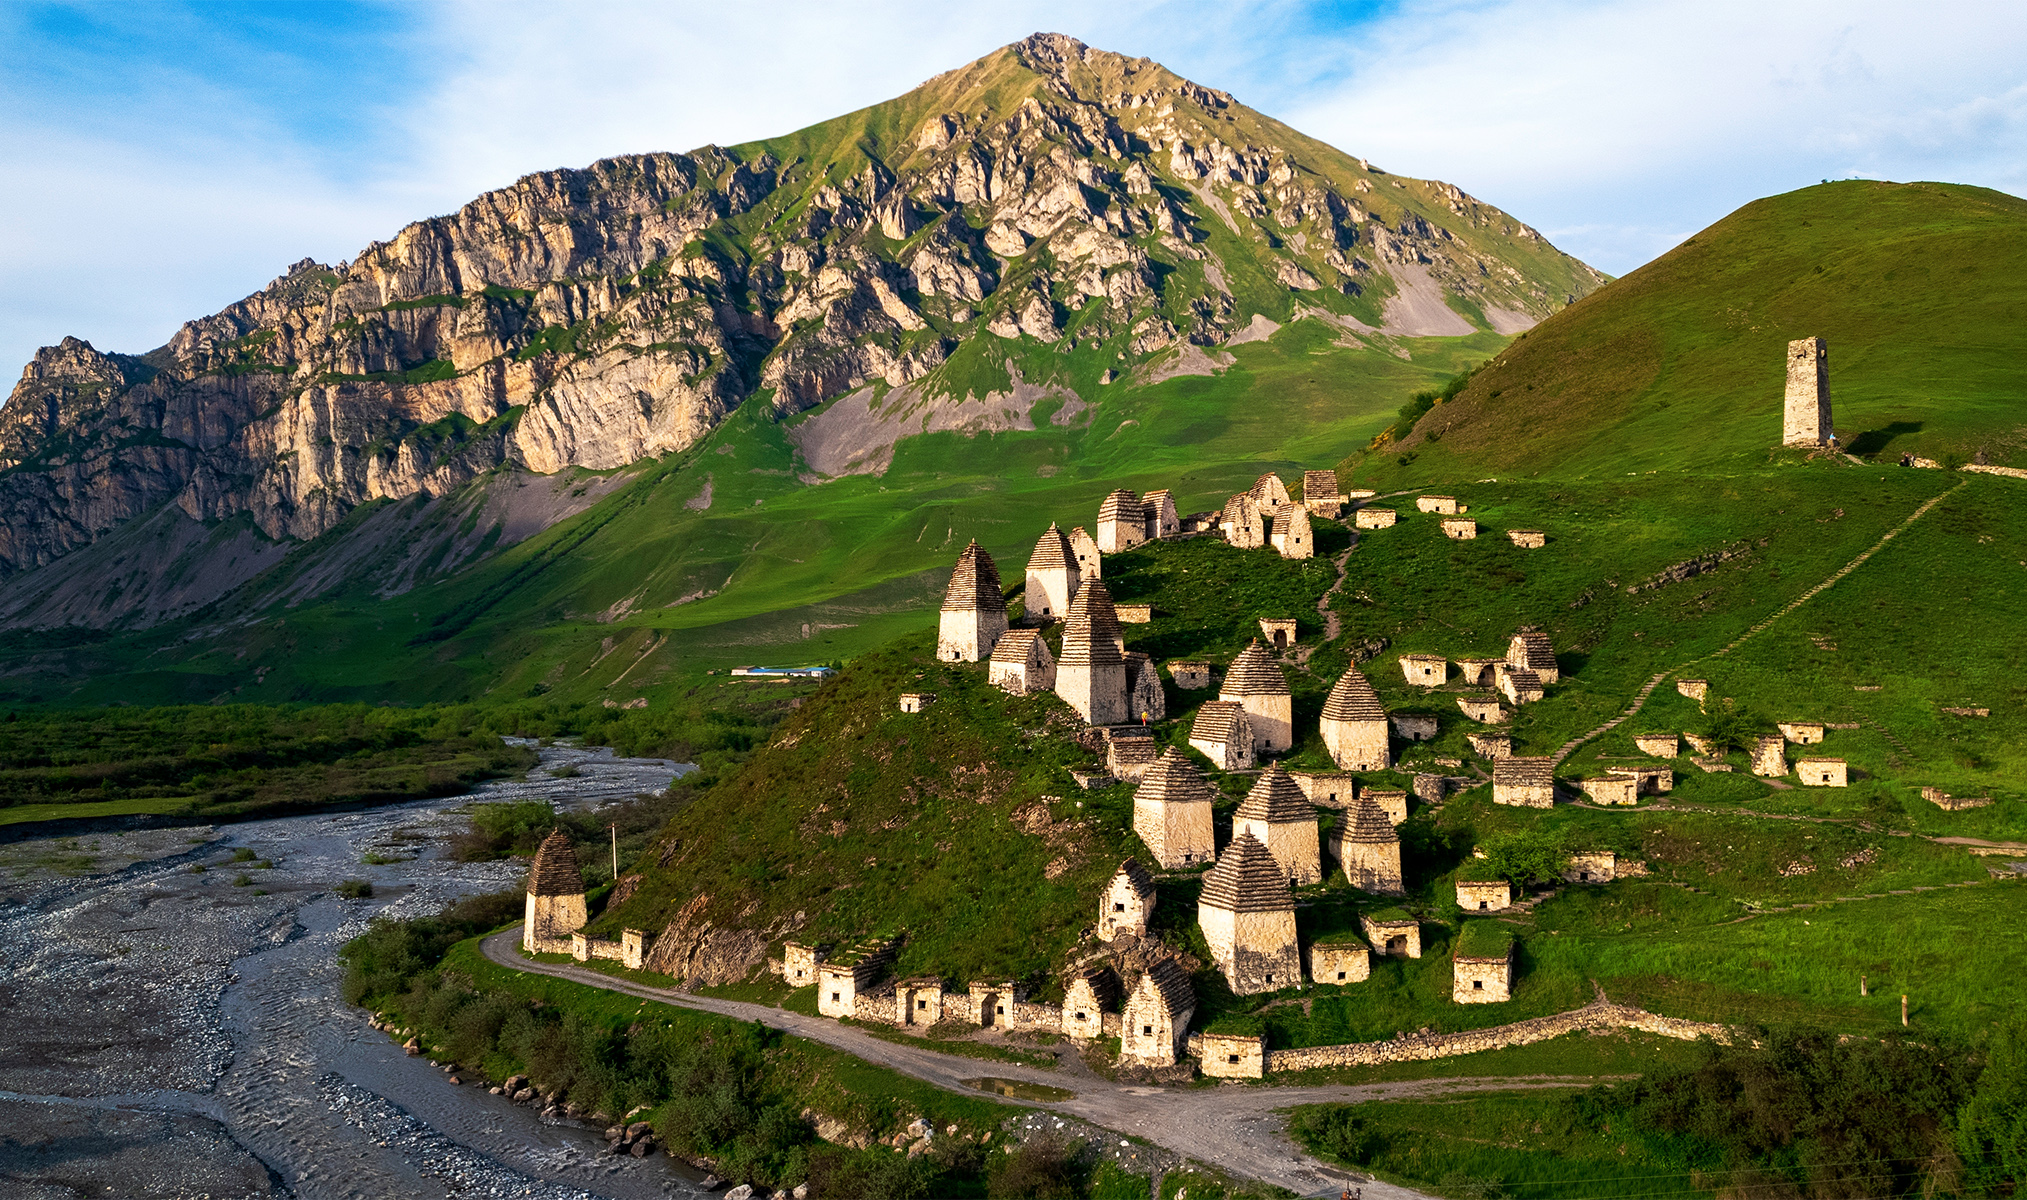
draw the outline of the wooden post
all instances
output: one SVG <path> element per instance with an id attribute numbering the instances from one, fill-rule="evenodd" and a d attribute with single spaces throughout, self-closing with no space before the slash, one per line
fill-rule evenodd
<path id="1" fill-rule="evenodd" d="M 616 885 L 618 879 L 616 829 L 616 822 L 608 826 L 612 836 L 612 877 Z"/>
<path id="2" fill-rule="evenodd" d="M 1861 997 L 1869 996 L 1869 991 L 1866 976 L 1861 973 L 1860 982 L 1860 993 Z"/>
<path id="3" fill-rule="evenodd" d="M 1904 993 L 1901 997 L 1901 1020 L 1904 1027 L 1908 1026 L 1908 996 Z"/>

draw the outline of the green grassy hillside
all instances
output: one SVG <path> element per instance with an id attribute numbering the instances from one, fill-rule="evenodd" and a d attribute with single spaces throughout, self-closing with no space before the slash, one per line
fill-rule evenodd
<path id="1" fill-rule="evenodd" d="M 1325 691 L 1356 652 L 1390 710 L 1435 713 L 1443 727 L 1434 742 L 1400 747 L 1400 770 L 1367 774 L 1369 786 L 1407 787 L 1413 772 L 1435 770 L 1467 781 L 1442 807 L 1419 805 L 1403 835 L 1410 908 L 1428 921 L 1424 959 L 1380 963 L 1368 984 L 1289 996 L 1231 998 L 1211 971 L 1197 976 L 1204 1020 L 1258 1015 L 1278 1046 L 1383 1038 L 1400 1029 L 1478 1027 L 1582 1005 L 1599 982 L 1615 997 L 1695 1020 L 1809 1020 L 1856 1032 L 1897 1026 L 1899 992 L 1910 992 L 1924 1027 L 1974 1031 L 1998 1016 L 2020 955 L 1976 950 L 2016 900 L 2017 882 L 1948 838 L 2016 840 L 2027 834 L 2019 620 L 2027 584 L 1994 568 L 2027 548 L 2013 479 L 1852 466 L 1841 461 L 1776 465 L 1719 479 L 1460 485 L 1485 534 L 1452 542 L 1423 514 L 1360 537 L 1333 603 L 1342 633 L 1327 643 L 1314 604 L 1336 578 L 1330 558 L 1294 563 L 1204 540 L 1152 545 L 1107 560 L 1108 585 L 1122 598 L 1152 602 L 1156 621 L 1127 629 L 1129 644 L 1163 659 L 1234 654 L 1261 615 L 1297 615 L 1309 658 L 1287 663 L 1299 734 L 1291 765 L 1328 766 L 1315 726 Z M 1120 856 L 1141 851 L 1131 832 L 1131 787 L 1076 791 L 1066 769 L 1095 759 L 1073 742 L 1081 727 L 1053 696 L 1010 698 L 985 685 L 983 668 L 932 661 L 933 613 L 925 603 L 900 642 L 862 658 L 808 701 L 765 749 L 685 811 L 638 864 L 648 883 L 596 928 L 659 927 L 690 904 L 689 924 L 843 942 L 896 928 L 911 935 L 898 970 L 951 977 L 1028 976 L 1045 990 L 1090 920 L 1090 902 Z M 1737 750 L 1723 774 L 1676 761 L 1674 791 L 1626 810 L 1560 805 L 1550 813 L 1494 806 L 1455 700 L 1473 688 L 1411 688 L 1396 667 L 1402 653 L 1496 656 L 1520 623 L 1540 623 L 1556 643 L 1564 679 L 1510 722 L 1518 753 L 1546 754 L 1621 712 L 1654 674 L 1709 679 L 1714 713 L 1730 702 L 1752 728 L 1804 717 L 1834 726 L 1819 752 L 1851 763 L 1852 787 L 1821 790 L 1753 777 Z M 1450 1001 L 1446 953 L 1458 915 L 1449 885 L 1472 848 L 1517 835 L 1645 862 L 1648 876 L 1569 892 L 1512 919 L 1523 940 L 1521 978 L 1512 1004 L 1459 1007 Z M 1664 685 L 1629 723 L 1582 746 L 1560 774 L 1587 776 L 1634 757 L 1633 733 L 1704 731 L 1712 717 Z M 1371 903 L 1337 879 L 1301 893 L 1304 936 L 1348 928 Z M 1200 958 L 1193 878 L 1164 879 L 1156 927 Z M 1200 694 L 1171 690 L 1158 742 L 1180 745 Z M 1986 808 L 1949 814 L 1920 797 L 1924 785 L 1996 800 Z M 1496 535 L 1512 525 L 1551 529 L 1548 547 L 1523 551 Z M 1216 775 L 1222 829 L 1251 779 Z M 896 711 L 902 690 L 933 690 L 941 699 L 921 716 Z M 1767 620 L 1876 547 L 1863 564 L 1770 625 Z M 1349 531 L 1324 522 L 1318 544 L 1330 556 L 1349 544 Z M 1987 718 L 1952 718 L 1945 707 L 1989 707 Z M 1728 553 L 1684 579 L 1672 567 Z M 1920 635 L 1954 620 L 1961 640 Z"/>
<path id="2" fill-rule="evenodd" d="M 1516 340 L 1454 400 L 1425 416 L 1401 442 L 1370 459 L 1379 478 L 1433 479 L 1459 475 L 1611 475 L 1658 469 L 1726 469 L 1761 461 L 1779 440 L 1786 342 L 1811 335 L 1827 338 L 1836 429 L 1845 448 L 1862 455 L 1987 456 L 1993 464 L 2027 464 L 2027 399 L 2017 366 L 2027 348 L 2027 199 L 1966 185 L 1845 180 L 1750 203 L 1663 256 L 1562 311 Z"/>
<path id="3" fill-rule="evenodd" d="M 1035 431 L 925 434 L 902 441 L 887 472 L 805 483 L 788 433 L 765 401 L 750 402 L 689 453 L 626 469 L 627 482 L 590 509 L 472 569 L 398 595 L 386 595 L 380 565 L 406 553 L 398 541 L 366 554 L 357 532 L 392 502 L 373 504 L 259 581 L 248 596 L 151 631 L 14 633 L 0 643 L 0 702 L 29 703 L 387 700 L 628 699 L 705 681 L 705 672 L 758 661 L 822 662 L 870 651 L 916 625 L 962 545 L 976 537 L 1013 579 L 1049 521 L 1094 528 L 1099 501 L 1114 487 L 1171 488 L 1184 512 L 1214 508 L 1270 468 L 1297 479 L 1302 468 L 1327 465 L 1383 428 L 1404 397 L 1488 357 L 1506 340 L 1495 335 L 1403 341 L 1408 357 L 1334 345 L 1335 329 L 1310 319 L 1286 326 L 1269 340 L 1236 346 L 1223 373 L 1094 388 L 1089 406 L 1060 426 L 1038 409 Z M 453 503 L 432 519 L 455 523 L 466 515 Z"/>

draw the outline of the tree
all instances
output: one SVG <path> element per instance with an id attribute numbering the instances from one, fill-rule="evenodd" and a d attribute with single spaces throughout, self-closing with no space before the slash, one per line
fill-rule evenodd
<path id="1" fill-rule="evenodd" d="M 1499 877 L 1524 887 L 1561 879 L 1569 857 L 1560 837 L 1545 830 L 1532 828 L 1522 831 L 1492 835 L 1481 844 L 1487 866 Z"/>

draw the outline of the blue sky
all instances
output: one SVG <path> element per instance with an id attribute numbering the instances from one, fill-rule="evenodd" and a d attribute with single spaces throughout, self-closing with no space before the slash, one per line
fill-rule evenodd
<path id="1" fill-rule="evenodd" d="M 1750 199 L 1838 176 L 1960 180 L 2027 195 L 2027 5 L 1946 0 L 1914 9 L 1870 0 L 1652 0 L 1443 0 L 1326 4 L 1239 0 L 1215 4 L 1017 0 L 974 6 L 914 2 L 494 3 L 0 3 L 0 372 L 68 333 L 129 353 L 162 344 L 180 323 L 256 290 L 304 255 L 330 262 L 535 169 L 583 164 L 608 154 L 735 142 L 787 131 L 885 98 L 1037 29 L 1059 30 L 1104 48 L 1145 55 L 1389 170 L 1452 182 L 1543 230 L 1559 247 L 1621 275 Z"/>

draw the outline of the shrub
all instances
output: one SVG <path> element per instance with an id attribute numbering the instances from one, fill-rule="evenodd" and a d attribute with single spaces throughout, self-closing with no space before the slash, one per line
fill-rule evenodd
<path id="1" fill-rule="evenodd" d="M 350 879 L 342 882 L 335 887 L 336 894 L 345 899 L 362 899 L 369 898 L 375 893 L 370 881 L 358 879 Z"/>
<path id="2" fill-rule="evenodd" d="M 1080 1173 L 1067 1143 L 1049 1134 L 1030 1140 L 993 1166 L 988 1183 L 988 1196 L 1008 1200 L 1071 1200 L 1082 1195 Z"/>

